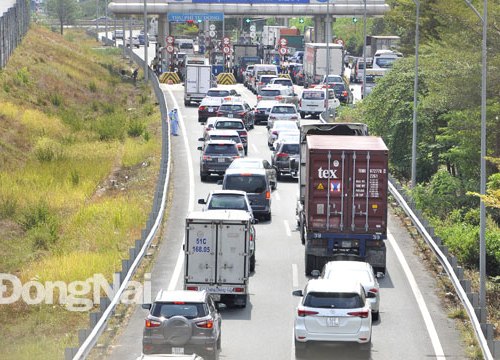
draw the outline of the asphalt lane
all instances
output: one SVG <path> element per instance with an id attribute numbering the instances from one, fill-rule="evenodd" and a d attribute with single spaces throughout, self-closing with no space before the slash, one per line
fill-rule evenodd
<path id="1" fill-rule="evenodd" d="M 303 288 L 308 279 L 304 275 L 304 254 L 295 225 L 295 207 L 297 183 L 293 181 L 281 181 L 272 195 L 272 221 L 257 223 L 256 256 L 256 270 L 250 279 L 250 294 L 249 303 L 245 309 L 223 309 L 222 342 L 221 359 L 295 359 L 293 340 L 293 321 L 298 298 L 291 295 L 292 290 Z M 380 280 L 381 292 L 381 319 L 373 324 L 373 338 L 370 350 L 363 350 L 355 344 L 343 344 L 321 345 L 310 347 L 306 355 L 307 359 L 331 359 L 335 353 L 335 359 L 423 359 L 436 358 L 431 340 L 410 284 L 391 244 L 387 241 L 388 251 L 388 269 L 386 277 Z M 194 199 L 204 198 L 210 190 L 220 188 L 216 178 L 202 184 L 199 179 L 199 153 L 196 149 L 203 127 L 197 123 L 197 107 L 183 107 L 183 85 L 162 85 L 170 108 L 178 105 L 183 117 L 184 126 L 194 170 L 195 188 L 191 189 L 188 182 L 189 174 L 186 160 L 187 154 L 182 136 L 172 137 L 172 157 L 173 163 L 171 193 L 172 205 L 166 217 L 165 231 L 152 274 L 153 297 L 160 288 L 166 289 L 172 283 L 178 289 L 182 288 L 182 280 L 170 282 L 184 235 L 184 219 L 189 207 L 190 191 L 194 191 Z M 448 319 L 435 290 L 435 279 L 426 271 L 414 249 L 413 242 L 397 218 L 389 216 L 389 229 L 404 255 L 422 293 L 438 333 L 446 357 L 453 359 L 465 358 L 459 335 L 452 320 Z M 138 306 L 110 353 L 109 359 L 136 359 L 141 353 L 142 331 L 146 312 Z M 270 159 L 265 126 L 257 126 L 249 132 L 249 155 Z M 256 101 L 255 96 L 241 85 L 235 85 L 252 106 Z M 202 208 L 195 202 L 194 209 Z"/>

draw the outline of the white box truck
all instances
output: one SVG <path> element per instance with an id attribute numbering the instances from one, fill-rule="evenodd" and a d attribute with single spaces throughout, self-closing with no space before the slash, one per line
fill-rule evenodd
<path id="1" fill-rule="evenodd" d="M 330 57 L 329 68 L 327 65 L 327 43 L 305 43 L 305 51 L 303 64 L 304 74 L 304 82 L 306 87 L 315 84 L 319 84 L 325 75 L 337 75 L 344 76 L 344 50 L 342 45 L 331 43 L 329 44 L 330 52 Z"/>
<path id="2" fill-rule="evenodd" d="M 185 80 L 184 98 L 184 102 L 185 106 L 189 106 L 192 101 L 199 102 L 205 97 L 208 91 L 213 85 L 211 69 L 211 65 L 186 65 Z"/>
<path id="3" fill-rule="evenodd" d="M 242 210 L 210 210 L 192 212 L 187 216 L 185 225 L 186 231 L 184 248 L 185 256 L 185 264 L 184 289 L 198 291 L 205 290 L 211 294 L 215 301 L 219 301 L 229 305 L 245 307 L 247 303 L 251 256 L 255 254 L 255 231 L 250 214 Z"/>

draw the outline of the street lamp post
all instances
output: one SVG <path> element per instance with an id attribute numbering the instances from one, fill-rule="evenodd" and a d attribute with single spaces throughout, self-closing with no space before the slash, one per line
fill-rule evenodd
<path id="1" fill-rule="evenodd" d="M 144 0 L 144 78 L 145 82 L 148 82 L 148 71 L 149 67 L 148 60 L 148 50 L 149 44 L 147 30 L 147 0 Z M 132 45 L 131 48 L 132 50 Z"/>
<path id="2" fill-rule="evenodd" d="M 366 59 L 366 31 L 367 23 L 366 25 L 367 19 L 367 7 L 366 0 L 363 0 L 364 4 L 364 11 L 363 32 L 363 38 L 364 36 L 363 45 L 363 76 L 362 85 L 363 83 L 362 90 L 362 97 L 364 100 L 366 93 L 366 85 L 365 87 L 366 81 L 366 70 L 367 66 Z"/>
<path id="3" fill-rule="evenodd" d="M 414 87 L 414 93 L 413 116 L 412 146 L 411 180 L 411 186 L 412 188 L 416 186 L 416 170 L 417 148 L 417 125 L 418 85 L 419 56 L 419 24 L 420 4 L 420 0 L 414 0 L 416 7 L 416 14 L 415 37 L 415 64 Z"/>
<path id="4" fill-rule="evenodd" d="M 325 80 L 328 87 L 328 78 L 330 70 L 330 34 L 331 30 L 330 13 L 330 8 L 329 6 L 330 0 L 327 0 L 327 5 L 326 28 L 325 30 L 326 34 L 326 54 L 326 78 Z M 330 115 L 329 106 L 327 106 L 326 109 L 326 121 L 330 123 Z"/>

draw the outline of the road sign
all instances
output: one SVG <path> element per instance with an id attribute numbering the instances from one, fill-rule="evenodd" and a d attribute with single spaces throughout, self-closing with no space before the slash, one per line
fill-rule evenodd
<path id="1" fill-rule="evenodd" d="M 255 32 L 256 30 L 256 26 L 255 25 L 251 25 L 249 29 L 251 32 Z"/>
<path id="2" fill-rule="evenodd" d="M 169 12 L 167 16 L 169 22 L 184 22 L 191 21 L 195 22 L 210 21 L 223 21 L 224 17 L 224 13 L 220 12 L 208 13 L 179 13 Z"/>
<path id="3" fill-rule="evenodd" d="M 174 42 L 174 37 L 172 36 L 167 36 L 166 39 L 167 44 L 173 44 Z"/>
<path id="4" fill-rule="evenodd" d="M 230 38 L 226 37 L 224 37 L 223 40 L 223 44 L 225 45 L 229 45 L 230 43 Z"/>
<path id="5" fill-rule="evenodd" d="M 281 55 L 285 55 L 287 52 L 287 48 L 285 47 L 281 47 L 279 48 L 279 52 Z"/>
<path id="6" fill-rule="evenodd" d="M 279 43 L 282 47 L 284 47 L 288 45 L 288 40 L 285 38 L 280 38 Z"/>
<path id="7" fill-rule="evenodd" d="M 209 36 L 213 38 L 214 36 L 215 38 L 216 32 L 212 30 L 210 31 L 209 32 Z"/>
<path id="8" fill-rule="evenodd" d="M 256 37 L 256 33 L 254 32 L 250 32 L 249 34 L 250 38 L 254 39 Z"/>
<path id="9" fill-rule="evenodd" d="M 215 24 L 211 24 L 209 27 L 210 32 L 211 31 L 215 31 L 216 29 L 216 28 Z"/>
<path id="10" fill-rule="evenodd" d="M 226 54 L 230 54 L 231 50 L 232 49 L 228 46 L 224 46 L 223 49 L 223 53 Z"/>
<path id="11" fill-rule="evenodd" d="M 174 46 L 172 45 L 168 45 L 167 44 L 166 49 L 168 53 L 173 53 L 174 51 Z"/>
<path id="12" fill-rule="evenodd" d="M 339 38 L 335 40 L 335 43 L 343 46 L 345 45 L 343 40 Z"/>

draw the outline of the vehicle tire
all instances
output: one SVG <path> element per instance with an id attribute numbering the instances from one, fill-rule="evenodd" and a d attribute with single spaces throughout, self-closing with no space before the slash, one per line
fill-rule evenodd
<path id="1" fill-rule="evenodd" d="M 375 311 L 377 312 L 372 312 L 372 320 L 374 321 L 378 321 L 380 316 L 379 311 Z"/>
<path id="2" fill-rule="evenodd" d="M 305 243 L 305 221 L 303 213 L 302 212 L 299 216 L 299 221 L 300 239 L 302 244 L 304 245 Z"/>
<path id="3" fill-rule="evenodd" d="M 305 255 L 305 275 L 307 276 L 311 276 L 312 271 L 316 269 L 317 269 L 316 262 L 316 256 L 312 255 Z"/>
<path id="4" fill-rule="evenodd" d="M 244 151 L 245 156 L 249 155 L 248 154 L 248 148 L 245 148 Z"/>
<path id="5" fill-rule="evenodd" d="M 256 263 L 255 254 L 253 254 L 250 259 L 250 272 L 254 272 L 255 271 L 255 267 Z"/>
<path id="6" fill-rule="evenodd" d="M 190 106 L 190 101 L 186 100 L 184 100 L 184 105 L 187 106 L 185 107 Z"/>
<path id="7" fill-rule="evenodd" d="M 187 319 L 183 316 L 173 316 L 167 320 L 165 325 L 163 334 L 167 344 L 174 347 L 178 346 L 182 346 L 186 344 L 191 338 L 192 332 L 192 323 Z"/>
<path id="8" fill-rule="evenodd" d="M 299 342 L 295 340 L 295 356 L 298 358 L 304 358 L 307 352 L 307 343 Z"/>
<path id="9" fill-rule="evenodd" d="M 208 354 L 207 359 L 210 360 L 218 360 L 219 358 L 219 354 L 218 345 L 217 347 L 218 342 L 217 342 L 215 343 L 214 344 L 214 350 L 210 353 Z"/>
<path id="10" fill-rule="evenodd" d="M 220 350 L 221 348 L 221 334 L 220 334 L 217 340 L 217 349 Z"/>
<path id="11" fill-rule="evenodd" d="M 271 184 L 271 189 L 274 190 L 272 191 L 277 190 L 277 181 L 272 183 Z"/>
<path id="12" fill-rule="evenodd" d="M 272 215 L 270 210 L 269 213 L 268 212 L 265 216 L 265 220 L 267 221 L 271 221 Z"/>
<path id="13" fill-rule="evenodd" d="M 200 178 L 202 182 L 203 182 L 207 181 L 208 175 L 204 174 L 200 174 Z"/>
<path id="14" fill-rule="evenodd" d="M 306 116 L 305 112 L 300 112 L 300 115 L 303 120 Z"/>
<path id="15" fill-rule="evenodd" d="M 277 172 L 277 180 L 280 181 L 282 180 L 282 176 L 280 172 Z"/>
<path id="16" fill-rule="evenodd" d="M 363 351 L 370 351 L 371 349 L 371 337 L 370 339 L 367 343 L 359 344 L 359 349 Z"/>

